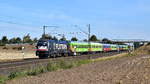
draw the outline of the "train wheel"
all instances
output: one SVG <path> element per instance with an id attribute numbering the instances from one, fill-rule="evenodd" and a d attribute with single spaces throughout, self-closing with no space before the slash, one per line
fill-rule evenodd
<path id="1" fill-rule="evenodd" d="M 66 52 L 65 57 L 68 57 L 70 55 L 67 53 Z"/>
<path id="2" fill-rule="evenodd" d="M 41 59 L 44 57 L 40 55 L 38 56 L 40 60 Z"/>
<path id="3" fill-rule="evenodd" d="M 50 56 L 53 58 L 56 58 L 57 56 L 58 55 L 54 54 Z"/>
<path id="4" fill-rule="evenodd" d="M 44 56 L 43 55 L 39 55 L 39 59 L 44 59 Z"/>
<path id="5" fill-rule="evenodd" d="M 48 57 L 48 55 L 39 55 L 39 59 L 47 59 Z"/>

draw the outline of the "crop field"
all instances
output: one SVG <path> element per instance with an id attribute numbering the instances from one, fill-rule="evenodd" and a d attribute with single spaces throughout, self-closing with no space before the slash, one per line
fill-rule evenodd
<path id="1" fill-rule="evenodd" d="M 35 50 L 34 52 L 35 47 L 32 45 L 24 45 L 25 49 L 23 50 L 21 50 L 22 45 L 10 45 L 8 46 L 0 46 L 0 61 L 15 60 L 22 59 L 33 58 L 37 58 L 35 55 Z"/>

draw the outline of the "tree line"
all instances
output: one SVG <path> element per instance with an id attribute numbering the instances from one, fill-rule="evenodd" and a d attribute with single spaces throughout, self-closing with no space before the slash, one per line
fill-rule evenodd
<path id="1" fill-rule="evenodd" d="M 46 35 L 43 34 L 40 39 L 37 38 L 33 38 L 33 40 L 29 34 L 26 35 L 22 38 L 18 37 L 14 37 L 10 39 L 7 38 L 7 36 L 3 36 L 0 40 L 0 45 L 10 44 L 14 44 L 27 43 L 31 43 L 29 44 L 35 43 L 39 40 L 41 39 L 56 40 L 60 40 L 64 41 L 68 40 L 64 37 L 66 36 L 62 36 L 62 38 L 58 39 L 57 37 L 49 35 L 50 34 L 44 34 Z M 87 39 L 82 40 L 86 42 L 91 41 L 96 42 L 109 43 L 113 44 L 114 43 L 110 40 L 106 38 L 104 38 L 101 40 L 100 40 L 95 36 L 97 35 L 93 35 L 88 39 Z M 69 40 L 73 41 L 77 41 L 79 40 L 75 37 L 73 37 Z"/>
<path id="2" fill-rule="evenodd" d="M 3 36 L 0 40 L 0 45 L 10 44 L 14 44 L 27 43 L 34 43 L 38 41 L 38 39 L 37 38 L 31 39 L 31 36 L 28 34 L 26 35 L 22 38 L 18 37 L 14 37 L 10 39 L 9 40 L 7 36 Z"/>

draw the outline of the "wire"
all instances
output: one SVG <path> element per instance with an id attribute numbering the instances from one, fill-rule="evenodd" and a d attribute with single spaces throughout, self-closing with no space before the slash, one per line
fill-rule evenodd
<path id="1" fill-rule="evenodd" d="M 30 24 L 20 23 L 15 22 L 11 21 L 1 20 L 0 18 L 0 22 L 11 24 L 19 25 L 28 26 L 32 26 Z"/>
<path id="2" fill-rule="evenodd" d="M 19 21 L 19 23 L 13 20 L 22 20 L 20 21 L 25 20 L 24 18 L 20 18 L 11 16 L 2 15 L 1 14 L 0 19 L 1 17 L 0 22 L 11 24 L 20 25 L 33 27 L 34 26 L 38 26 L 36 25 L 24 23 L 20 23 Z M 32 23 L 36 23 L 37 22 L 33 22 L 29 21 Z M 6 19 L 7 19 L 7 20 L 6 21 Z"/>

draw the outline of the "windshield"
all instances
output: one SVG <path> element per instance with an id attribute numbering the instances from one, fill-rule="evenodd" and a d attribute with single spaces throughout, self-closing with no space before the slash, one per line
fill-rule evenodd
<path id="1" fill-rule="evenodd" d="M 39 42 L 38 41 L 37 46 L 47 46 L 47 42 L 43 41 L 44 42 Z"/>

